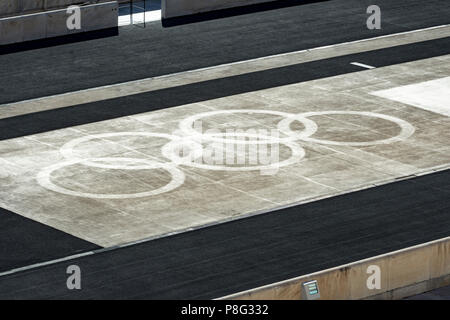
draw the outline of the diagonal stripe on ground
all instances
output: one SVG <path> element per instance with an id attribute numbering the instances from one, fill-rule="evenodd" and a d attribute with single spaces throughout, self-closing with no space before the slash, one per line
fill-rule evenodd
<path id="1" fill-rule="evenodd" d="M 216 66 L 157 77 L 133 81 L 104 87 L 94 88 L 53 96 L 45 97 L 8 104 L 1 105 L 0 119 L 29 113 L 55 109 L 75 105 L 111 99 L 131 95 L 148 92 L 206 81 L 252 73 L 272 69 L 348 55 L 427 41 L 448 37 L 450 33 L 450 25 L 429 28 L 350 42 L 265 57 Z"/>

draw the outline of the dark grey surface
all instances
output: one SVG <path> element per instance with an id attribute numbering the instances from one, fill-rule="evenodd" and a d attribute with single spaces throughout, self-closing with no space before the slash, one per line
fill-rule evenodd
<path id="1" fill-rule="evenodd" d="M 149 23 L 145 29 L 134 27 L 121 27 L 119 36 L 40 49 L 11 54 L 0 55 L 0 104 L 127 81 L 263 56 L 315 47 L 450 23 L 450 7 L 447 0 L 377 0 L 376 4 L 380 6 L 382 11 L 382 30 L 367 30 L 366 25 L 366 10 L 369 5 L 373 4 L 373 0 L 331 0 L 243 15 L 162 29 L 161 22 Z"/>
<path id="2" fill-rule="evenodd" d="M 445 237 L 450 235 L 450 170 L 437 173 L 281 210 L 261 215 L 135 245 L 0 278 L 0 298 L 28 299 L 32 298 L 97 299 L 161 298 L 180 299 L 216 298 L 221 296 L 370 257 Z M 66 267 L 72 264 L 80 266 L 82 273 L 82 291 L 69 291 L 66 287 Z"/>
<path id="3" fill-rule="evenodd" d="M 63 232 L 45 225 L 18 215 L 0 207 L 0 272 L 12 269 L 67 256 L 100 248 L 96 245 Z"/>
<path id="4" fill-rule="evenodd" d="M 439 288 L 434 290 L 417 295 L 406 298 L 404 299 L 407 300 L 450 300 L 450 286 L 446 286 L 446 287 Z"/>
<path id="5" fill-rule="evenodd" d="M 380 67 L 443 55 L 450 52 L 450 37 L 441 39 L 400 46 L 306 63 L 236 76 L 154 91 L 145 93 L 57 109 L 33 113 L 4 119 L 0 119 L 0 140 L 8 139 L 95 122 L 140 113 L 222 97 L 284 85 L 365 70 L 363 68 L 349 64 L 354 61 Z"/>

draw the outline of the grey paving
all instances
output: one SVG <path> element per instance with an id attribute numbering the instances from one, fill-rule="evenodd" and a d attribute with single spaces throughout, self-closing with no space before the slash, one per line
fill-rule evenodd
<path id="1" fill-rule="evenodd" d="M 427 81 L 448 79 L 448 55 L 407 63 L 298 83 L 295 76 L 291 80 L 294 84 L 272 87 L 273 72 L 269 69 L 269 77 L 261 77 L 260 81 L 269 88 L 142 113 L 149 106 L 160 106 L 165 100 L 149 100 L 155 92 L 115 100 L 96 102 L 94 106 L 104 105 L 83 113 L 83 106 L 73 106 L 72 111 L 80 110 L 79 118 L 73 117 L 66 108 L 51 111 L 66 117 L 63 121 L 83 121 L 79 125 L 1 141 L 0 174 L 4 177 L 0 191 L 0 204 L 14 212 L 75 236 L 106 247 L 229 220 L 295 203 L 310 201 L 394 181 L 400 177 L 446 168 L 450 164 L 449 125 L 448 116 L 377 96 L 371 92 L 416 84 L 427 94 Z M 181 130 L 180 124 L 188 117 L 200 116 L 206 129 L 276 129 L 283 117 L 304 112 L 316 112 L 310 117 L 319 127 L 312 140 L 298 139 L 294 146 L 280 144 L 279 161 L 284 161 L 274 175 L 262 175 L 260 170 L 247 163 L 236 171 L 228 166 L 207 166 L 203 163 L 178 163 L 162 151 L 169 141 L 183 135 L 187 140 L 191 134 Z M 45 119 L 45 115 L 35 118 L 31 114 L 26 130 L 34 126 L 62 124 L 57 117 Z M 154 161 L 164 164 L 163 168 L 145 168 L 130 170 L 122 165 Z M 218 92 L 222 94 L 225 87 L 221 78 L 205 88 L 204 93 Z M 91 117 L 105 117 L 101 110 L 114 114 L 114 119 L 93 122 Z M 337 68 L 358 68 L 349 64 L 353 59 L 338 60 Z M 181 103 L 186 95 L 199 95 L 200 91 L 188 91 L 173 97 Z M 83 161 L 106 157 L 106 167 Z M 238 82 L 230 83 L 230 89 L 246 86 Z M 302 130 L 301 123 L 293 123 L 292 130 Z M 357 61 L 375 63 L 383 58 L 378 58 Z M 140 113 L 126 114 L 134 108 L 143 108 Z M 18 122 L 7 131 L 21 128 Z M 115 111 L 126 112 L 118 117 Z M 294 76 L 298 69 L 292 66 Z M 207 147 L 208 140 L 201 143 Z"/>

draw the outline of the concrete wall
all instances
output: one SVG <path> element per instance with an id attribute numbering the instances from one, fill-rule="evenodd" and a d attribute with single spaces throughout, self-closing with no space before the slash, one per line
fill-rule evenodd
<path id="1" fill-rule="evenodd" d="M 267 2 L 273 1 L 275 0 L 162 0 L 162 18 L 166 19 L 181 16 L 210 11 L 228 8 L 248 5 Z"/>
<path id="2" fill-rule="evenodd" d="M 68 16 L 66 10 L 67 4 L 72 4 L 78 1 L 70 0 L 22 0 L 22 5 L 21 10 L 27 10 L 32 7 L 36 9 L 36 6 L 45 4 L 46 6 L 63 5 L 64 9 L 59 9 L 44 11 L 42 10 L 32 13 L 16 15 L 0 18 L 0 45 L 16 43 L 33 40 L 67 35 L 71 34 L 111 28 L 118 26 L 118 6 L 117 1 L 111 1 L 81 6 L 81 30 L 69 30 L 66 25 Z M 5 6 L 6 2 L 10 4 L 14 1 L 4 0 L 0 0 L 2 4 L 1 9 L 15 10 L 11 5 Z M 38 2 L 33 7 L 30 3 L 35 1 Z"/>
<path id="3" fill-rule="evenodd" d="M 93 4 L 103 2 L 106 0 L 0 0 L 0 17 L 18 15 L 46 10 L 59 9 L 67 7 L 71 5 Z"/>
<path id="4" fill-rule="evenodd" d="M 302 290 L 302 283 L 312 280 L 318 281 L 321 298 L 325 300 L 360 299 L 399 299 L 424 292 L 450 284 L 450 237 L 436 241 L 353 263 L 343 266 L 303 276 L 221 298 L 226 299 L 271 300 L 275 299 L 292 300 L 300 300 L 305 299 Z M 368 290 L 366 283 L 368 278 L 367 269 L 369 265 L 378 265 L 381 270 L 381 289 Z"/>

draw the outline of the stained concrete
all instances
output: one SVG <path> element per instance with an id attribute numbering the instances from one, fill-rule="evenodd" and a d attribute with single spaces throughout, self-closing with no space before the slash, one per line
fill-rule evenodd
<path id="1" fill-rule="evenodd" d="M 304 274 L 298 277 L 237 293 L 221 298 L 225 300 L 229 299 L 248 300 L 306 300 L 305 296 L 301 289 L 303 283 L 316 280 L 320 289 L 320 299 L 325 300 L 393 299 L 399 299 L 447 285 L 450 279 L 449 273 L 450 269 L 449 258 L 450 248 L 450 237 L 445 238 L 396 251 L 362 260 L 313 273 L 308 275 Z M 378 266 L 380 278 L 379 287 L 369 289 L 367 284 L 369 271 L 372 266 Z"/>
<path id="2" fill-rule="evenodd" d="M 80 7 L 81 21 L 80 29 L 68 30 L 67 23 L 68 17 L 66 3 L 62 2 L 57 9 L 49 10 L 40 10 L 35 12 L 27 13 L 28 10 L 25 8 L 15 15 L 0 18 L 0 45 L 7 45 L 22 42 L 69 35 L 76 33 L 86 32 L 118 27 L 118 5 L 116 1 L 110 1 L 91 4 L 88 3 Z"/>
<path id="3" fill-rule="evenodd" d="M 248 214 L 343 193 L 393 181 L 401 177 L 429 171 L 433 168 L 447 168 L 450 162 L 450 134 L 448 117 L 409 105 L 376 96 L 372 92 L 448 77 L 448 66 L 449 55 L 408 63 L 267 89 L 103 121 L 8 140 L 0 141 L 2 185 L 0 189 L 0 206 L 101 246 L 110 246 L 244 216 Z M 249 128 L 274 129 L 283 118 L 278 115 L 260 113 L 264 111 L 293 114 L 315 112 L 308 117 L 319 126 L 312 140 L 296 140 L 295 144 L 305 149 L 305 158 L 282 168 L 274 175 L 261 175 L 260 171 L 232 171 L 201 168 L 185 164 L 156 169 L 144 168 L 140 170 L 116 169 L 99 164 L 116 166 L 149 164 L 150 159 L 165 163 L 171 162 L 162 154 L 162 147 L 169 141 L 164 134 L 180 135 L 179 128 L 181 122 L 188 117 L 205 113 L 204 126 L 211 128 Z M 396 142 L 377 143 L 372 141 L 389 139 L 400 134 L 399 123 L 414 130 Z M 135 195 L 162 188 L 172 180 L 176 185 L 158 194 L 135 197 Z M 281 160 L 286 160 L 291 154 L 286 145 L 280 145 Z M 251 110 L 259 113 L 244 113 L 236 111 L 226 114 L 223 110 Z M 87 164 L 80 159 L 117 158 L 117 160 L 93 160 Z M 291 130 L 302 130 L 302 125 L 293 122 Z M 73 153 L 66 151 L 72 140 Z M 392 117 L 385 119 L 378 118 L 379 114 Z M 215 110 L 216 115 L 208 115 Z"/>
<path id="4" fill-rule="evenodd" d="M 50 10 L 64 8 L 74 4 L 80 4 L 80 1 L 76 0 L 2 0 L 0 4 L 0 17 L 4 16 L 19 15 L 37 12 L 46 10 Z M 84 4 L 91 3 L 89 4 L 101 2 L 103 1 L 99 0 L 87 0 L 82 3 Z"/>

